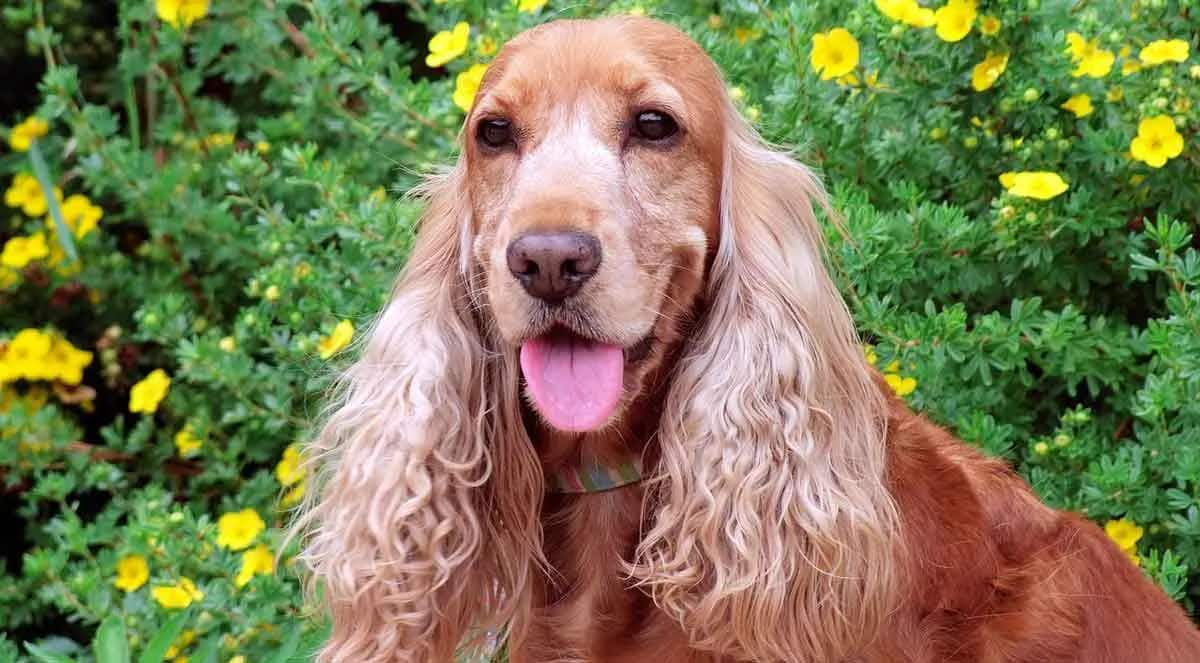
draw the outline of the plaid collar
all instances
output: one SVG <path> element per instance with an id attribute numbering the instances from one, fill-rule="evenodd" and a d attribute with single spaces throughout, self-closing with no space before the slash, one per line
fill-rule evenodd
<path id="1" fill-rule="evenodd" d="M 588 463 L 563 467 L 554 474 L 547 477 L 547 491 L 554 493 L 564 493 L 573 494 L 601 492 L 632 484 L 641 481 L 643 468 L 641 455 L 630 456 L 615 464 Z"/>

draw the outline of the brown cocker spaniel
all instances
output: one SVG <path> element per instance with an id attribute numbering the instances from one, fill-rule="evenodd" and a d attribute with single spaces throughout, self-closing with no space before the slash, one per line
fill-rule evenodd
<path id="1" fill-rule="evenodd" d="M 1090 522 L 1043 506 L 1016 474 L 906 409 L 865 362 L 850 316 L 825 268 L 813 204 L 825 204 L 820 183 L 806 168 L 764 144 L 732 107 L 717 67 L 678 29 L 644 18 L 550 22 L 507 44 L 488 70 L 466 122 L 458 165 L 423 188 L 430 204 L 410 260 L 314 445 L 319 488 L 298 523 L 319 596 L 332 609 L 333 631 L 320 660 L 337 663 L 447 662 L 501 633 L 513 662 L 691 663 L 725 661 L 820 663 L 1200 663 L 1200 637 L 1189 619 Z"/>

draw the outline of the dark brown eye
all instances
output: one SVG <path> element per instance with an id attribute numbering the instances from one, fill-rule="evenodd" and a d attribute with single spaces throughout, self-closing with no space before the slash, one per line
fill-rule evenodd
<path id="1" fill-rule="evenodd" d="M 669 138 L 678 132 L 678 126 L 672 117 L 664 113 L 656 111 L 643 111 L 636 114 L 634 125 L 634 135 L 649 141 L 660 141 Z"/>
<path id="2" fill-rule="evenodd" d="M 481 121 L 477 127 L 477 138 L 484 146 L 494 149 L 502 148 L 513 143 L 512 128 L 510 120 L 499 118 Z"/>

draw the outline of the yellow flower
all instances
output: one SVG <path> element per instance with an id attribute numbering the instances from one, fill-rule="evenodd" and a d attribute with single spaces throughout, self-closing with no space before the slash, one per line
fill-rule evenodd
<path id="1" fill-rule="evenodd" d="M 1144 532 L 1142 527 L 1139 526 L 1134 522 L 1125 518 L 1117 520 L 1111 520 L 1106 523 L 1104 527 L 1105 531 L 1109 538 L 1115 542 L 1122 551 L 1129 551 L 1135 549 L 1138 542 L 1142 537 Z"/>
<path id="2" fill-rule="evenodd" d="M 301 481 L 286 492 L 281 500 L 282 506 L 287 507 L 292 506 L 300 502 L 305 495 L 307 482 Z"/>
<path id="3" fill-rule="evenodd" d="M 259 545 L 242 553 L 242 563 L 239 571 L 235 579 L 235 585 L 239 588 L 244 587 L 255 575 L 273 573 L 275 569 L 275 562 L 274 555 L 266 545 Z"/>
<path id="4" fill-rule="evenodd" d="M 1056 172 L 1034 171 L 1032 172 L 1011 172 L 1000 175 L 1000 182 L 1010 193 L 1016 196 L 1041 200 L 1048 200 L 1058 196 L 1069 188 L 1066 182 Z"/>
<path id="5" fill-rule="evenodd" d="M 476 49 L 479 54 L 485 57 L 489 57 L 497 52 L 498 48 L 498 44 L 493 37 L 486 35 L 480 35 L 476 41 Z"/>
<path id="6" fill-rule="evenodd" d="M 248 547 L 265 528 L 265 523 L 254 509 L 247 508 L 241 511 L 223 514 L 218 521 L 218 532 L 217 545 L 234 550 L 240 550 Z"/>
<path id="7" fill-rule="evenodd" d="M 9 135 L 9 144 L 14 151 L 23 152 L 28 150 L 34 140 L 48 134 L 48 123 L 44 120 L 35 116 L 31 116 L 13 127 Z"/>
<path id="8" fill-rule="evenodd" d="M 470 28 L 469 24 L 465 22 L 458 22 L 451 31 L 440 31 L 431 38 L 428 45 L 429 51 L 425 61 L 428 67 L 440 67 L 461 55 L 466 51 L 468 45 Z"/>
<path id="9" fill-rule="evenodd" d="M 180 456 L 185 458 L 195 455 L 203 445 L 203 441 L 195 435 L 190 423 L 178 431 L 174 437 L 174 443 Z"/>
<path id="10" fill-rule="evenodd" d="M 884 374 L 884 378 L 886 382 L 898 396 L 903 397 L 912 393 L 915 389 L 917 385 L 916 379 L 911 377 L 901 377 L 899 374 L 893 373 Z"/>
<path id="11" fill-rule="evenodd" d="M 1124 89 L 1120 86 L 1115 86 L 1106 93 L 1106 100 L 1110 102 L 1120 102 L 1124 97 Z"/>
<path id="12" fill-rule="evenodd" d="M 1123 62 L 1121 70 L 1122 75 L 1127 76 L 1137 72 L 1142 69 L 1141 63 L 1135 60 L 1127 60 Z"/>
<path id="13" fill-rule="evenodd" d="M 5 267 L 16 269 L 21 269 L 33 261 L 45 258 L 49 255 L 49 250 L 44 233 L 39 232 L 29 236 L 18 236 L 10 238 L 5 244 L 0 255 L 0 263 Z"/>
<path id="14" fill-rule="evenodd" d="M 63 220 L 76 238 L 81 239 L 97 227 L 98 223 L 103 216 L 103 209 L 93 204 L 87 196 L 80 194 L 75 194 L 68 197 L 62 204 L 61 209 Z M 48 217 L 46 221 L 48 227 L 53 228 L 53 220 Z"/>
<path id="15" fill-rule="evenodd" d="M 843 76 L 854 70 L 859 61 L 859 45 L 855 38 L 844 28 L 838 27 L 824 33 L 816 33 L 812 39 L 813 43 L 810 59 L 811 66 L 820 76 L 822 80 L 829 80 Z"/>
<path id="16" fill-rule="evenodd" d="M 268 141 L 257 141 L 254 145 L 255 151 L 260 155 L 265 155 L 269 153 L 271 146 Z"/>
<path id="17" fill-rule="evenodd" d="M 1089 76 L 1096 78 L 1104 77 L 1110 72 L 1115 60 L 1115 53 L 1099 48 L 1099 39 L 1088 40 L 1079 33 L 1070 31 L 1067 35 L 1068 47 L 1067 51 L 1076 65 L 1075 70 L 1071 72 L 1073 77 Z"/>
<path id="18" fill-rule="evenodd" d="M 194 643 L 196 639 L 196 634 L 194 630 L 188 629 L 183 631 L 171 645 L 164 654 L 164 658 L 175 658 L 181 654 L 184 649 Z M 182 657 L 185 661 L 187 657 Z"/>
<path id="19" fill-rule="evenodd" d="M 280 460 L 275 469 L 276 479 L 284 486 L 290 486 L 302 480 L 305 476 L 306 472 L 298 444 L 292 444 L 285 449 Z"/>
<path id="20" fill-rule="evenodd" d="M 236 138 L 235 134 L 227 132 L 216 132 L 205 137 L 204 142 L 205 147 L 213 149 L 231 146 L 236 142 Z"/>
<path id="21" fill-rule="evenodd" d="M 1002 23 L 997 17 L 989 15 L 980 16 L 980 33 L 986 36 L 992 36 L 998 33 L 1002 27 Z"/>
<path id="22" fill-rule="evenodd" d="M 1131 141 L 1130 152 L 1134 158 L 1144 162 L 1154 168 L 1161 168 L 1167 161 L 1180 155 L 1184 146 L 1183 138 L 1176 129 L 1174 121 L 1169 115 L 1161 115 L 1144 119 L 1139 124 L 1138 135 Z"/>
<path id="23" fill-rule="evenodd" d="M 171 379 L 163 369 L 155 369 L 148 376 L 137 383 L 131 388 L 129 407 L 130 412 L 136 413 L 153 414 L 169 391 Z"/>
<path id="24" fill-rule="evenodd" d="M 457 75 L 453 100 L 456 105 L 465 112 L 469 112 L 488 66 L 484 64 L 475 64 Z"/>
<path id="25" fill-rule="evenodd" d="M 950 0 L 935 12 L 936 32 L 939 38 L 947 42 L 958 42 L 967 36 L 970 32 L 977 14 L 977 10 L 975 0 Z"/>
<path id="26" fill-rule="evenodd" d="M 734 36 L 739 45 L 744 45 L 750 41 L 758 39 L 762 34 L 761 30 L 743 27 L 737 27 L 734 31 Z"/>
<path id="27" fill-rule="evenodd" d="M 989 52 L 986 58 L 973 68 L 971 80 L 973 89 L 980 92 L 991 88 L 1006 69 L 1009 57 L 1006 53 L 998 54 Z"/>
<path id="28" fill-rule="evenodd" d="M 547 4 L 547 0 L 517 0 L 518 11 L 522 12 L 531 13 L 538 11 Z"/>
<path id="29" fill-rule="evenodd" d="M 178 28 L 187 27 L 208 13 L 209 5 L 209 0 L 156 0 L 156 12 L 159 19 Z"/>
<path id="30" fill-rule="evenodd" d="M 51 335 L 52 341 L 49 351 L 46 356 L 47 372 L 51 373 L 45 379 L 56 379 L 67 385 L 75 386 L 81 383 L 83 371 L 92 361 L 93 357 L 91 352 L 79 350 L 63 337 L 56 335 Z"/>
<path id="31" fill-rule="evenodd" d="M 237 346 L 236 341 L 233 336 L 224 336 L 218 343 L 218 347 L 226 353 L 235 351 Z"/>
<path id="32" fill-rule="evenodd" d="M 188 607 L 192 602 L 203 599 L 204 595 L 189 578 L 182 577 L 178 584 L 154 587 L 151 591 L 152 596 L 162 607 L 170 609 L 180 609 Z"/>
<path id="33" fill-rule="evenodd" d="M 875 5 L 878 10 L 892 20 L 915 27 L 924 28 L 931 27 L 936 23 L 933 10 L 921 7 L 916 0 L 875 0 Z"/>
<path id="34" fill-rule="evenodd" d="M 1077 94 L 1072 96 L 1065 102 L 1060 107 L 1071 112 L 1078 118 L 1083 118 L 1093 113 L 1094 109 L 1090 96 L 1086 94 Z"/>
<path id="35" fill-rule="evenodd" d="M 53 340 L 51 335 L 36 329 L 24 329 L 16 334 L 0 355 L 0 383 L 14 381 L 22 378 L 32 380 L 45 379 L 49 378 L 47 356 L 50 352 Z"/>
<path id="36" fill-rule="evenodd" d="M 321 339 L 318 345 L 318 350 L 322 359 L 328 359 L 348 345 L 353 338 L 354 330 L 353 324 L 348 320 L 341 320 L 331 334 Z"/>
<path id="37" fill-rule="evenodd" d="M 127 593 L 137 590 L 146 583 L 149 577 L 149 569 L 147 561 L 142 555 L 126 555 L 117 562 L 114 584 L 117 588 Z"/>
<path id="38" fill-rule="evenodd" d="M 1189 56 L 1189 43 L 1182 39 L 1172 39 L 1170 40 L 1159 40 L 1153 41 L 1139 51 L 1139 58 L 1145 65 L 1157 65 L 1169 62 L 1181 63 L 1187 60 Z"/>
<path id="39" fill-rule="evenodd" d="M 10 186 L 5 193 L 5 202 L 8 207 L 21 208 L 26 215 L 32 217 L 38 217 L 46 214 L 48 208 L 46 198 L 39 183 L 35 177 L 27 173 L 18 173 L 14 177 Z M 62 192 L 60 188 L 54 187 L 54 195 L 58 201 L 62 201 Z"/>
<path id="40" fill-rule="evenodd" d="M 875 349 L 874 345 L 866 345 L 864 348 L 864 356 L 869 365 L 876 366 L 878 359 Z"/>

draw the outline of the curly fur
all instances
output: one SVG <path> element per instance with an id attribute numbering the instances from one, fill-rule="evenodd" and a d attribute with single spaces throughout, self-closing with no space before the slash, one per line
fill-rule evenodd
<path id="1" fill-rule="evenodd" d="M 722 183 L 721 240 L 710 281 L 710 301 L 706 324 L 692 337 L 673 381 L 659 431 L 663 478 L 651 495 L 655 523 L 641 542 L 633 572 L 661 606 L 687 627 L 694 645 L 751 660 L 837 660 L 874 633 L 894 603 L 895 508 L 884 483 L 884 403 L 865 364 L 848 311 L 822 265 L 822 236 L 809 201 L 823 199 L 822 187 L 806 168 L 766 146 L 741 121 L 731 128 Z"/>

